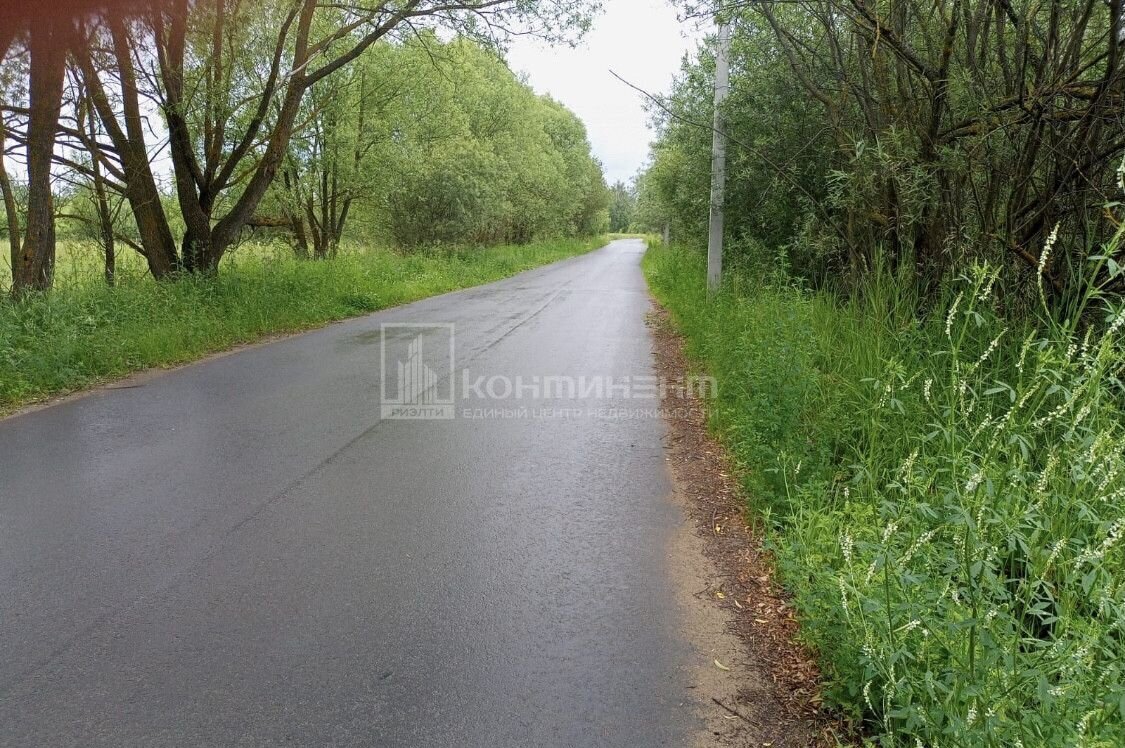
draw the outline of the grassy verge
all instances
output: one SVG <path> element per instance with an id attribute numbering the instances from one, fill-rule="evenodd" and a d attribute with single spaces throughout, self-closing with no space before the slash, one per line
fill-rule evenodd
<path id="1" fill-rule="evenodd" d="M 217 278 L 156 283 L 137 274 L 124 274 L 119 287 L 110 289 L 99 281 L 96 268 L 77 252 L 63 260 L 58 290 L 17 303 L 0 302 L 0 411 L 149 367 L 174 365 L 272 334 L 296 331 L 449 291 L 489 282 L 602 246 L 603 239 L 553 240 L 529 245 L 402 255 L 383 250 L 351 250 L 328 262 L 301 262 L 273 250 L 238 251 Z"/>
<path id="2" fill-rule="evenodd" d="M 767 529 L 784 581 L 801 613 L 803 635 L 820 655 L 833 700 L 882 745 L 1018 746 L 1125 745 L 1125 420 L 1122 415 L 1122 317 L 1110 311 L 1110 330 L 1074 336 L 1054 325 L 1016 327 L 992 314 L 992 275 L 984 267 L 951 287 L 944 311 L 921 321 L 893 283 L 874 281 L 862 297 L 845 300 L 734 276 L 725 291 L 710 298 L 704 293 L 704 258 L 694 250 L 656 248 L 645 259 L 645 272 L 656 295 L 671 311 L 689 342 L 689 354 L 720 382 L 712 426 L 736 457 L 753 511 Z"/>

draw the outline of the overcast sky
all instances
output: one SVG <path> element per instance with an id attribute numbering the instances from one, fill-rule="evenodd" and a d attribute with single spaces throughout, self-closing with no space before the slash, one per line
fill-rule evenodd
<path id="1" fill-rule="evenodd" d="M 550 48 L 531 40 L 519 40 L 512 46 L 508 59 L 513 71 L 527 73 L 531 84 L 539 93 L 548 93 L 571 109 L 585 122 L 595 155 L 604 163 L 607 181 L 628 181 L 645 162 L 653 132 L 649 129 L 642 96 L 613 77 L 610 69 L 649 92 L 662 93 L 668 90 L 684 53 L 692 50 L 703 32 L 677 22 L 675 10 L 665 0 L 605 0 L 603 12 L 595 19 L 591 32 L 577 49 Z"/>

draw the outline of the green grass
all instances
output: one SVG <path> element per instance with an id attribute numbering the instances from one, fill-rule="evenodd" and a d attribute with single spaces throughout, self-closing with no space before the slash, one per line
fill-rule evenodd
<path id="1" fill-rule="evenodd" d="M 146 278 L 137 258 L 126 259 L 119 286 L 109 289 L 100 281 L 97 252 L 83 245 L 66 245 L 60 256 L 57 289 L 19 302 L 0 301 L 0 412 L 145 368 L 175 365 L 273 334 L 297 331 L 453 290 L 493 281 L 602 246 L 603 238 L 545 241 L 529 245 L 398 254 L 387 250 L 349 248 L 332 261 L 298 262 L 280 247 L 242 247 L 227 260 L 217 278 L 158 283 Z"/>
<path id="2" fill-rule="evenodd" d="M 735 272 L 722 292 L 710 298 L 703 292 L 705 260 L 698 251 L 652 247 L 644 262 L 651 287 L 679 323 L 693 360 L 719 380 L 711 425 L 736 458 L 752 513 L 761 520 L 802 620 L 802 635 L 819 654 L 833 702 L 859 722 L 875 743 L 891 746 L 1125 746 L 1125 421 L 1123 403 L 1121 327 L 1074 335 L 1054 322 L 1015 324 L 993 313 L 992 274 L 985 267 L 950 285 L 944 306 L 926 319 L 915 318 L 916 301 L 892 278 L 879 276 L 850 300 L 752 280 Z M 1107 326 L 1125 317 L 1107 309 Z"/>

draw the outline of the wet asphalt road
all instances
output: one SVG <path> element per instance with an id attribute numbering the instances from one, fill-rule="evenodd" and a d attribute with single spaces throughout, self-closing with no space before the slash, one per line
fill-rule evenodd
<path id="1" fill-rule="evenodd" d="M 161 745 L 650 746 L 684 744 L 696 726 L 685 696 L 688 645 L 680 635 L 664 545 L 682 518 L 667 498 L 660 419 L 605 408 L 653 408 L 639 385 L 625 401 L 620 378 L 653 374 L 645 316 L 649 304 L 639 266 L 643 243 L 629 240 L 501 282 L 401 307 L 0 421 L 0 745 Z M 381 323 L 455 324 L 456 373 L 450 378 L 442 330 L 418 329 L 436 379 L 435 398 L 455 382 L 456 417 L 448 421 L 381 418 Z M 535 399 L 536 376 L 587 377 L 585 397 L 570 399 L 564 383 Z M 398 396 L 396 368 L 412 329 L 389 332 L 390 396 Z M 613 377 L 617 388 L 598 397 L 596 377 Z M 522 399 L 502 398 L 517 376 L 523 382 Z"/>

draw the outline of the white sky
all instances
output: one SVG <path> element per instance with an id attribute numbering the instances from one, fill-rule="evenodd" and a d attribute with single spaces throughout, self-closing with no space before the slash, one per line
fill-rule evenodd
<path id="1" fill-rule="evenodd" d="M 578 48 L 550 48 L 535 40 L 519 39 L 511 47 L 508 61 L 514 71 L 527 73 L 531 85 L 540 93 L 548 93 L 572 110 L 585 122 L 595 155 L 604 163 L 607 182 L 629 181 L 646 161 L 649 143 L 654 136 L 643 108 L 643 97 L 612 76 L 610 70 L 645 90 L 654 93 L 666 93 L 679 69 L 683 53 L 694 50 L 703 33 L 691 24 L 681 25 L 672 6 L 664 0 L 605 0 L 603 12 L 594 20 L 593 28 Z"/>

